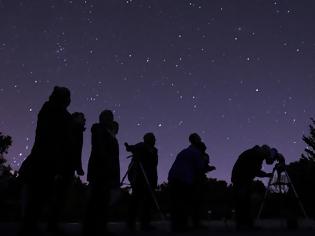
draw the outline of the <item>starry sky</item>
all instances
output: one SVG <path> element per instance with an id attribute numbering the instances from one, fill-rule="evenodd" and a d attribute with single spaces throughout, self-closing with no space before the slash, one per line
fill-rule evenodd
<path id="1" fill-rule="evenodd" d="M 218 168 L 208 176 L 230 182 L 230 173 L 235 160 L 242 151 L 256 144 L 268 144 L 279 149 L 289 161 L 297 160 L 305 147 L 301 136 L 308 133 L 309 118 L 314 117 L 315 85 L 315 1 L 311 0 L 119 0 L 0 0 L 0 131 L 13 137 L 14 142 L 7 156 L 13 168 L 17 170 L 25 157 L 29 154 L 33 143 L 38 112 L 56 85 L 68 87 L 72 93 L 72 102 L 69 108 L 70 112 L 80 111 L 85 113 L 87 120 L 82 161 L 86 167 L 90 151 L 90 127 L 98 118 L 99 113 L 105 109 L 112 109 L 120 126 L 119 140 L 121 147 L 121 169 L 123 175 L 129 162 L 125 157 L 129 154 L 123 148 L 123 142 L 135 143 L 141 140 L 144 133 L 155 132 L 159 154 L 159 182 L 165 181 L 170 167 L 179 151 L 188 145 L 188 135 L 193 132 L 199 133 L 207 145 L 212 164 Z"/>

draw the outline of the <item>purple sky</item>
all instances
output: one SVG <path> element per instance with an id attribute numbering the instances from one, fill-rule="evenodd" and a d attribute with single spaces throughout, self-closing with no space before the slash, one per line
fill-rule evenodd
<path id="1" fill-rule="evenodd" d="M 7 156 L 15 170 L 30 152 L 34 139 L 37 113 L 50 94 L 54 85 L 67 86 L 72 92 L 72 103 L 69 108 L 69 112 L 80 111 L 85 113 L 87 120 L 83 158 L 86 167 L 90 149 L 90 128 L 103 109 L 113 109 L 120 126 L 119 140 L 121 145 L 121 168 L 123 174 L 129 161 L 124 160 L 128 154 L 123 148 L 123 142 L 135 143 L 141 140 L 144 133 L 151 131 L 156 135 L 159 152 L 159 182 L 166 181 L 168 171 L 178 152 L 188 145 L 188 135 L 192 132 L 198 132 L 207 145 L 212 164 L 218 168 L 208 176 L 229 181 L 232 166 L 240 153 L 255 144 L 269 144 L 279 149 L 289 161 L 297 160 L 305 147 L 301 138 L 304 133 L 308 133 L 309 118 L 314 117 L 315 85 L 315 0 L 297 0 L 201 0 L 197 1 L 175 0 L 49 0 L 45 1 L 25 0 L 0 0 L 0 131 L 13 137 L 14 142 Z"/>

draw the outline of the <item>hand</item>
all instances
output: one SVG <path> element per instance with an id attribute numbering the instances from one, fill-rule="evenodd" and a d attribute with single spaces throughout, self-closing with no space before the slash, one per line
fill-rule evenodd
<path id="1" fill-rule="evenodd" d="M 129 151 L 130 147 L 130 146 L 126 141 L 124 144 L 127 151 Z"/>
<path id="2" fill-rule="evenodd" d="M 215 168 L 217 167 L 213 166 L 208 165 L 207 169 L 207 173 L 208 172 L 215 170 L 217 169 Z"/>

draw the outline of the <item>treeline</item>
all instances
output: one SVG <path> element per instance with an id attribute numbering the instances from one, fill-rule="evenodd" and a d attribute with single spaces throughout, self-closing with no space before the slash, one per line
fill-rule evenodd
<path id="1" fill-rule="evenodd" d="M 233 220 L 234 207 L 232 187 L 224 181 L 210 178 L 208 178 L 204 185 L 204 194 L 200 200 L 204 202 L 203 211 L 203 218 L 209 220 Z M 292 181 L 309 217 L 315 218 L 315 163 L 309 160 L 302 159 L 288 165 L 287 169 Z M 1 173 L 0 178 L 0 221 L 16 221 L 20 219 L 21 207 L 20 197 L 21 191 L 21 186 L 17 175 L 12 171 L 6 171 Z M 77 222 L 81 220 L 85 211 L 88 193 L 88 186 L 77 177 L 70 188 L 62 219 L 67 222 Z M 280 217 L 287 215 L 288 207 L 293 209 L 296 214 L 302 217 L 303 216 L 297 200 L 292 195 L 275 193 L 270 193 L 265 202 L 261 218 Z M 122 221 L 126 219 L 129 199 L 129 187 L 124 187 L 120 199 L 111 206 L 109 217 L 111 221 Z M 252 203 L 252 214 L 256 216 L 263 201 L 266 189 L 265 185 L 260 181 L 255 181 L 253 186 Z M 170 212 L 169 189 L 167 183 L 163 183 L 157 187 L 156 196 L 159 204 L 164 214 L 168 217 Z M 44 219 L 48 209 L 43 211 L 42 218 Z M 159 213 L 156 211 L 155 219 L 159 219 Z"/>
<path id="2" fill-rule="evenodd" d="M 286 165 L 286 169 L 292 183 L 309 217 L 315 218 L 315 120 L 311 118 L 310 132 L 310 136 L 303 136 L 303 140 L 307 145 L 305 152 L 298 161 L 293 162 Z M 14 172 L 4 157 L 12 143 L 11 137 L 0 133 L 0 221 L 16 221 L 20 219 L 21 213 L 21 199 L 22 187 L 17 172 Z M 264 202 L 262 217 L 279 217 L 288 216 L 288 212 L 297 216 L 303 216 L 302 212 L 292 188 L 282 194 L 276 191 L 268 194 L 268 198 L 264 201 L 264 197 L 266 192 L 266 187 L 262 182 L 257 180 L 252 186 L 251 203 L 252 215 L 255 216 Z M 234 213 L 233 191 L 232 186 L 221 180 L 209 178 L 203 184 L 204 195 L 200 196 L 200 201 L 203 202 L 202 213 L 204 219 L 213 220 L 226 220 L 233 219 Z M 62 218 L 66 222 L 77 222 L 81 220 L 84 214 L 85 209 L 88 196 L 88 188 L 87 184 L 82 182 L 80 178 L 76 176 L 69 191 Z M 130 188 L 126 187 L 121 189 L 122 194 L 118 201 L 111 205 L 109 217 L 111 221 L 121 221 L 126 219 L 128 206 Z M 156 196 L 161 209 L 166 216 L 169 216 L 170 208 L 170 203 L 169 188 L 167 183 L 163 183 L 157 187 Z M 45 218 L 47 211 L 43 211 L 42 218 Z M 159 215 L 156 211 L 155 219 L 158 219 Z"/>

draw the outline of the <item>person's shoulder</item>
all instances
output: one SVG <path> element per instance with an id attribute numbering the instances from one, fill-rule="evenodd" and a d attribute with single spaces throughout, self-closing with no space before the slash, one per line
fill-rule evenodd
<path id="1" fill-rule="evenodd" d="M 145 148 L 146 147 L 144 143 L 145 142 L 140 142 L 136 144 L 133 146 L 136 148 Z"/>
<path id="2" fill-rule="evenodd" d="M 176 159 L 182 158 L 180 157 L 184 155 L 184 153 L 185 149 L 186 151 L 186 148 L 182 150 L 176 155 Z"/>
<path id="3" fill-rule="evenodd" d="M 200 151 L 201 150 L 196 147 L 192 145 L 190 145 L 188 149 L 189 151 L 190 152 L 195 154 L 196 155 L 202 155 L 202 152 Z"/>
<path id="4" fill-rule="evenodd" d="M 100 124 L 98 123 L 94 123 L 91 128 L 91 131 L 94 132 L 98 130 L 100 128 Z"/>
<path id="5" fill-rule="evenodd" d="M 251 155 L 253 153 L 257 152 L 257 151 L 259 147 L 260 146 L 256 145 L 255 146 L 246 150 L 242 152 L 240 156 L 244 156 Z"/>
<path id="6" fill-rule="evenodd" d="M 251 163 L 261 159 L 260 157 L 259 146 L 257 145 L 253 147 L 247 150 L 246 150 L 242 153 L 241 154 L 238 159 L 238 162 L 247 163 L 251 162 Z"/>
<path id="7" fill-rule="evenodd" d="M 51 107 L 51 102 L 47 101 L 43 103 L 45 104 L 42 105 L 42 109 L 45 108 Z"/>
<path id="8" fill-rule="evenodd" d="M 261 151 L 261 150 L 260 146 L 256 145 L 255 146 L 248 150 L 247 151 L 247 155 L 250 155 L 255 156 L 260 155 Z"/>
<path id="9" fill-rule="evenodd" d="M 192 147 L 190 146 L 186 148 L 180 151 L 181 152 L 177 155 L 180 156 L 187 156 L 193 153 L 194 152 Z"/>
<path id="10" fill-rule="evenodd" d="M 50 109 L 51 106 L 49 102 L 47 100 L 42 106 L 39 112 L 39 114 L 45 113 L 46 111 Z"/>

